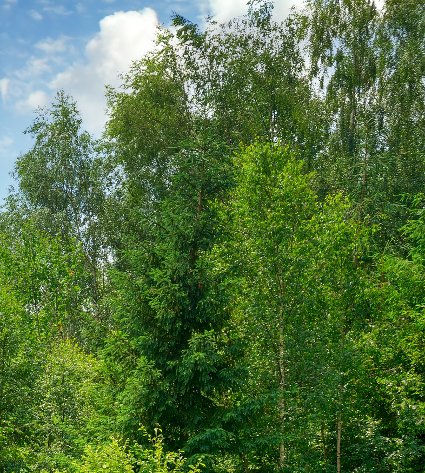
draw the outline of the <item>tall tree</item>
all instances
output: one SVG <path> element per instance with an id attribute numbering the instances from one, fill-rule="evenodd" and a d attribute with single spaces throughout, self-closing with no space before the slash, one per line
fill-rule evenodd
<path id="1" fill-rule="evenodd" d="M 307 84 L 301 77 L 302 59 L 296 47 L 297 37 L 292 27 L 273 23 L 266 7 L 262 6 L 231 26 L 211 24 L 204 33 L 181 17 L 175 17 L 176 35 L 163 31 L 160 35 L 156 51 L 134 65 L 124 78 L 123 91 L 109 90 L 110 119 L 106 134 L 116 143 L 114 151 L 117 165 L 122 166 L 123 182 L 117 201 L 117 217 L 122 223 L 123 232 L 117 246 L 116 282 L 119 288 L 115 306 L 122 334 L 110 339 L 125 346 L 133 364 L 122 360 L 129 377 L 121 389 L 121 410 L 119 414 L 127 433 L 135 430 L 140 421 L 152 426 L 158 421 L 171 442 L 180 445 L 186 442 L 192 451 L 216 452 L 226 447 L 228 433 L 220 427 L 221 412 L 227 404 L 224 400 L 238 379 L 233 372 L 237 351 L 227 331 L 228 317 L 225 301 L 227 294 L 218 291 L 219 283 L 212 274 L 208 255 L 221 233 L 214 200 L 222 201 L 233 184 L 231 155 L 241 141 L 250 143 L 259 135 L 270 141 L 284 138 L 295 143 L 301 151 L 308 140 L 316 140 L 300 117 L 301 100 L 293 90 L 298 89 L 310 100 Z M 297 139 L 297 130 L 305 130 L 306 139 Z M 117 350 L 111 346 L 107 349 L 116 356 Z"/>
<path id="2" fill-rule="evenodd" d="M 84 257 L 88 278 L 84 286 L 88 289 L 86 304 L 91 306 L 94 320 L 100 321 L 101 317 L 100 309 L 103 290 L 105 264 L 108 256 L 104 215 L 107 202 L 108 167 L 100 152 L 99 147 L 92 139 L 88 133 L 81 130 L 82 121 L 77 110 L 75 102 L 61 90 L 51 108 L 39 110 L 32 126 L 26 130 L 35 140 L 32 149 L 18 158 L 14 170 L 14 176 L 18 183 L 17 192 L 9 196 L 6 206 L 7 211 L 2 215 L 3 224 L 9 233 L 19 233 L 19 227 L 31 220 L 42 230 L 52 235 L 59 236 L 64 245 L 63 252 L 74 240 L 79 243 Z"/>
<path id="3" fill-rule="evenodd" d="M 379 9 L 374 1 L 366 0 L 324 2 L 320 0 L 314 0 L 307 3 L 309 34 L 308 50 L 311 61 L 310 75 L 325 89 L 324 103 L 330 114 L 328 138 L 318 156 L 316 167 L 322 196 L 334 191 L 345 191 L 356 204 L 360 218 L 370 219 L 381 226 L 381 232 L 376 233 L 375 240 L 382 249 L 390 239 L 400 239 L 398 230 L 408 217 L 400 198 L 401 194 L 422 192 L 423 158 L 423 104 L 424 100 L 423 69 L 423 5 L 419 2 L 404 3 L 388 1 Z"/>
<path id="4" fill-rule="evenodd" d="M 367 239 L 367 231 L 349 215 L 350 205 L 340 197 L 329 198 L 324 205 L 319 204 L 313 191 L 313 176 L 304 172 L 305 164 L 294 159 L 294 154 L 277 143 L 251 146 L 239 154 L 235 161 L 238 186 L 232 193 L 227 210 L 230 228 L 218 253 L 216 267 L 225 272 L 232 301 L 234 327 L 248 343 L 245 361 L 249 374 L 247 386 L 234 397 L 238 400 L 229 419 L 234 430 L 235 442 L 246 469 L 254 467 L 275 471 L 279 466 L 283 472 L 306 468 L 316 472 L 331 465 L 341 466 L 341 445 L 342 419 L 349 425 L 353 415 L 352 406 L 358 403 L 356 389 L 346 389 L 351 384 L 357 384 L 353 339 L 365 329 L 362 320 L 362 270 L 354 258 L 363 252 Z M 335 438 L 334 446 L 329 443 L 333 433 Z"/>
<path id="5" fill-rule="evenodd" d="M 226 145 L 217 136 L 204 108 L 192 111 L 185 87 L 185 74 L 178 64 L 171 37 L 165 37 L 159 54 L 136 64 L 126 80 L 126 86 L 132 93 L 110 93 L 111 118 L 107 131 L 117 142 L 117 157 L 124 168 L 127 192 L 123 197 L 124 233 L 118 267 L 124 270 L 116 274 L 119 295 L 115 303 L 118 319 L 134 361 L 120 396 L 120 420 L 127 435 L 136 435 L 140 421 L 151 429 L 159 422 L 171 443 L 180 446 L 198 434 L 210 431 L 209 437 L 197 440 L 204 448 L 220 441 L 213 416 L 220 410 L 218 400 L 231 385 L 231 357 L 226 347 L 229 343 L 223 332 L 227 316 L 219 297 L 216 301 L 211 297 L 215 284 L 202 255 L 209 251 L 216 237 L 215 212 L 210 202 L 222 195 L 231 184 Z"/>

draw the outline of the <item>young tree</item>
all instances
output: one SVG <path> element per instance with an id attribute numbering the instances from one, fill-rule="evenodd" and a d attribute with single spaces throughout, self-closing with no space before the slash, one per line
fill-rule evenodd
<path id="1" fill-rule="evenodd" d="M 329 198 L 323 206 L 319 204 L 312 189 L 313 176 L 304 171 L 305 163 L 296 160 L 288 148 L 277 144 L 258 144 L 242 151 L 235 160 L 237 185 L 231 196 L 228 208 L 229 229 L 217 254 L 216 267 L 225 272 L 232 301 L 234 330 L 247 340 L 245 360 L 249 373 L 247 386 L 235 396 L 234 410 L 229 416 L 229 430 L 233 429 L 236 446 L 246 470 L 253 467 L 274 470 L 278 467 L 283 471 L 307 468 L 311 471 L 320 471 L 333 463 L 340 472 L 342 419 L 349 424 L 359 395 L 351 385 L 357 386 L 355 332 L 362 332 L 362 270 L 357 260 L 363 251 L 367 240 L 367 231 L 349 215 L 349 204 L 340 197 Z M 335 445 L 330 445 L 328 431 L 335 433 Z"/>
<path id="2" fill-rule="evenodd" d="M 39 109 L 34 124 L 25 131 L 35 139 L 35 143 L 31 150 L 19 157 L 14 167 L 14 176 L 18 183 L 18 191 L 9 196 L 2 218 L 3 225 L 8 233 L 19 235 L 21 227 L 26 225 L 30 220 L 41 230 L 51 235 L 60 237 L 65 255 L 69 247 L 78 242 L 84 256 L 87 281 L 83 284 L 87 297 L 85 302 L 91 309 L 93 319 L 98 325 L 103 316 L 101 309 L 105 278 L 104 273 L 108 255 L 105 219 L 105 211 L 107 204 L 107 187 L 110 182 L 109 168 L 100 151 L 99 144 L 94 142 L 88 133 L 81 130 L 82 121 L 77 110 L 75 102 L 62 91 L 59 91 L 55 101 L 49 109 Z"/>
<path id="3" fill-rule="evenodd" d="M 0 235 L 0 276 L 12 287 L 17 299 L 25 310 L 24 315 L 26 325 L 38 339 L 40 343 L 47 346 L 54 340 L 58 338 L 82 338 L 88 316 L 85 305 L 86 297 L 85 291 L 81 287 L 87 280 L 84 262 L 84 257 L 75 241 L 67 245 L 59 238 L 50 236 L 40 231 L 34 223 L 30 222 L 22 225 L 19 235 L 12 236 L 5 234 Z"/>
<path id="4" fill-rule="evenodd" d="M 32 223 L 21 227 L 19 236 L 0 235 L 0 405 L 0 421 L 3 451 L 0 462 L 1 468 L 8 472 L 35 466 L 67 464 L 78 449 L 75 439 L 82 441 L 82 425 L 81 416 L 87 423 L 87 412 L 75 414 L 75 401 L 87 387 L 87 378 L 94 378 L 93 369 L 90 374 L 81 375 L 83 362 L 94 362 L 89 357 L 85 360 L 70 348 L 63 353 L 57 347 L 65 338 L 65 348 L 70 346 L 70 338 L 82 338 L 86 314 L 80 297 L 78 283 L 84 280 L 84 259 L 77 248 L 68 247 L 65 255 L 63 242 L 42 233 Z M 61 392 L 53 401 L 52 392 Z M 46 380 L 53 380 L 50 385 Z"/>

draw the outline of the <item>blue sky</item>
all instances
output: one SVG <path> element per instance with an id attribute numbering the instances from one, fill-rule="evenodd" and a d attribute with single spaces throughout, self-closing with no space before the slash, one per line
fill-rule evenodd
<path id="1" fill-rule="evenodd" d="M 74 97 L 81 112 L 84 127 L 96 137 L 100 136 L 105 120 L 104 85 L 119 86 L 118 74 L 127 70 L 132 61 L 137 59 L 150 50 L 158 22 L 168 27 L 173 11 L 201 25 L 206 15 L 213 15 L 218 21 L 226 21 L 247 11 L 246 0 L 84 0 L 79 1 L 61 0 L 0 0 L 0 202 L 7 195 L 8 187 L 14 183 L 9 174 L 17 157 L 31 148 L 31 138 L 22 132 L 33 122 L 35 108 L 50 105 L 58 89 L 63 89 Z M 275 5 L 275 19 L 283 19 L 293 3 L 300 5 L 302 0 L 276 0 Z"/>

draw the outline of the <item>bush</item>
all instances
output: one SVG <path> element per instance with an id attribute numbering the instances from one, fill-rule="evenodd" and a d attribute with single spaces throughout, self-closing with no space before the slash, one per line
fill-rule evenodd
<path id="1" fill-rule="evenodd" d="M 83 463 L 77 464 L 77 473 L 133 473 L 134 457 L 126 451 L 126 444 L 121 445 L 117 439 L 111 439 L 111 443 L 100 446 L 95 449 L 90 445 L 86 447 L 83 457 Z"/>
<path id="2" fill-rule="evenodd" d="M 195 466 L 191 465 L 186 465 L 186 458 L 183 457 L 183 452 L 164 452 L 164 441 L 161 429 L 155 429 L 155 435 L 152 437 L 145 432 L 153 447 L 153 449 L 142 449 L 138 446 L 137 456 L 139 457 L 138 465 L 140 466 L 139 473 L 175 473 L 187 471 L 187 467 L 194 473 L 200 473 L 201 471 L 200 467 L 203 466 L 200 459 Z"/>
<path id="3" fill-rule="evenodd" d="M 145 449 L 136 443 L 132 448 L 128 448 L 127 443 L 122 444 L 116 439 L 112 438 L 109 444 L 99 446 L 95 449 L 90 445 L 85 448 L 82 462 L 73 464 L 76 466 L 76 473 L 133 473 L 133 467 L 137 466 L 138 473 L 179 473 L 185 471 L 189 468 L 192 473 L 200 473 L 202 464 L 200 459 L 195 466 L 186 464 L 187 460 L 183 456 L 183 452 L 164 452 L 164 439 L 160 429 L 155 429 L 155 436 L 146 435 L 152 445 L 152 449 Z"/>

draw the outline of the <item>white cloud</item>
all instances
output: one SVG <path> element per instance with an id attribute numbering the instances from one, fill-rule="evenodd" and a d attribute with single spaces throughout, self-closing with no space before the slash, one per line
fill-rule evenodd
<path id="1" fill-rule="evenodd" d="M 50 84 L 51 88 L 55 90 L 62 88 L 73 96 L 82 115 L 85 127 L 92 133 L 98 134 L 102 131 L 106 118 L 104 112 L 106 106 L 105 91 L 104 85 L 119 86 L 118 74 L 127 71 L 132 61 L 139 59 L 153 48 L 158 20 L 156 12 L 150 8 L 146 8 L 140 11 L 117 12 L 100 20 L 100 30 L 92 40 L 87 44 L 85 53 L 86 57 L 86 63 L 75 63 L 65 71 L 58 74 Z"/>
<path id="2" fill-rule="evenodd" d="M 4 104 L 5 99 L 6 99 L 10 81 L 8 78 L 4 78 L 0 80 L 0 91 L 2 98 Z"/>
<path id="3" fill-rule="evenodd" d="M 246 14 L 248 10 L 247 0 L 208 0 L 206 5 L 207 12 L 213 16 L 216 21 L 225 22 L 242 15 Z M 300 7 L 303 5 L 303 0 L 281 0 L 274 3 L 273 18 L 277 21 L 281 21 L 285 19 L 293 5 Z"/>
<path id="4" fill-rule="evenodd" d="M 34 10 L 29 10 L 28 13 L 34 20 L 39 21 L 43 19 L 43 17 L 38 11 Z"/>
<path id="5" fill-rule="evenodd" d="M 273 18 L 277 21 L 283 21 L 288 15 L 292 7 L 301 8 L 305 5 L 305 0 L 282 0 L 275 3 L 273 14 Z"/>
<path id="6" fill-rule="evenodd" d="M 44 91 L 40 90 L 35 91 L 30 93 L 26 100 L 19 101 L 16 105 L 17 110 L 22 113 L 26 113 L 26 112 L 35 110 L 39 107 L 43 107 L 47 105 L 49 101 L 49 97 Z"/>
<path id="7" fill-rule="evenodd" d="M 66 51 L 67 47 L 67 38 L 63 36 L 56 40 L 50 38 L 46 38 L 38 42 L 35 47 L 43 51 L 48 54 L 52 54 L 59 53 Z"/>
<path id="8" fill-rule="evenodd" d="M 43 11 L 51 12 L 58 15 L 62 15 L 66 16 L 72 14 L 72 11 L 67 9 L 62 5 L 45 5 L 47 6 L 43 7 Z"/>
<path id="9" fill-rule="evenodd" d="M 4 148 L 8 147 L 12 145 L 13 145 L 14 141 L 11 137 L 7 136 L 0 138 L 0 150 L 4 150 Z"/>
<path id="10" fill-rule="evenodd" d="M 38 58 L 33 56 L 27 62 L 25 68 L 15 71 L 15 76 L 24 81 L 28 81 L 29 79 L 33 79 L 40 76 L 45 73 L 51 71 L 51 67 L 49 64 L 49 57 Z"/>
<path id="11" fill-rule="evenodd" d="M 225 22 L 230 20 L 235 17 L 243 15 L 247 12 L 247 4 L 246 0 L 208 0 L 208 8 L 210 13 L 217 21 L 221 22 Z"/>

